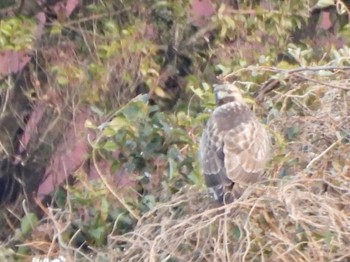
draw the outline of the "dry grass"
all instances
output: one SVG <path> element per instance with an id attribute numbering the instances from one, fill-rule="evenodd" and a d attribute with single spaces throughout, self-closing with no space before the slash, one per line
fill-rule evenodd
<path id="1" fill-rule="evenodd" d="M 337 261 L 341 261 L 350 255 L 348 247 L 350 239 L 350 197 L 344 184 L 336 185 L 331 181 L 326 179 L 296 178 L 290 181 L 284 180 L 275 181 L 269 185 L 257 185 L 250 187 L 238 201 L 222 207 L 203 207 L 208 202 L 195 193 L 186 193 L 175 198 L 170 202 L 159 206 L 144 216 L 139 222 L 134 231 L 124 235 L 111 237 L 113 249 L 113 256 L 121 261 L 167 261 L 166 258 L 175 258 L 168 261 L 272 261 Z M 314 190 L 317 185 L 321 187 L 327 186 L 327 190 Z"/>

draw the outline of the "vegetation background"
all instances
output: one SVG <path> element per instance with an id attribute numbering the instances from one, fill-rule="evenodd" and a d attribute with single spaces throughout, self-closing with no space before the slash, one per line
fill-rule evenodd
<path id="1" fill-rule="evenodd" d="M 339 0 L 300 1 L 232 0 L 144 0 L 32 0 L 0 1 L 0 226 L 0 261 L 42 261 L 46 258 L 71 261 L 348 261 L 350 237 L 350 159 L 349 12 L 348 2 Z M 251 185 L 240 199 L 226 206 L 218 206 L 208 197 L 197 161 L 198 142 L 205 122 L 214 106 L 211 84 L 224 81 L 236 82 L 254 111 L 270 131 L 274 155 L 266 171 L 270 183 Z"/>

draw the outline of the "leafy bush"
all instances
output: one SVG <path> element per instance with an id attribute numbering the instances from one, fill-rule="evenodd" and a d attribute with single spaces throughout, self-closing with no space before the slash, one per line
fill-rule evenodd
<path id="1" fill-rule="evenodd" d="M 195 134 L 201 130 L 202 122 L 198 121 L 183 111 L 180 111 L 174 114 L 167 114 L 160 111 L 158 105 L 151 105 L 148 100 L 147 95 L 141 95 L 134 99 L 126 105 L 114 113 L 110 121 L 102 125 L 102 130 L 97 139 L 93 144 L 99 155 L 112 162 L 112 171 L 119 170 L 124 170 L 130 174 L 135 173 L 139 174 L 138 179 L 141 184 L 148 184 L 150 179 L 158 181 L 165 187 L 165 195 L 159 195 L 159 197 L 166 198 L 172 193 L 178 191 L 183 185 L 197 183 L 202 179 L 198 172 L 196 160 L 196 155 L 198 140 L 193 138 Z M 160 189 L 150 187 L 144 194 L 153 194 L 152 190 L 158 190 Z M 114 157 L 116 152 L 118 152 L 118 158 Z M 200 113 L 196 118 L 202 118 Z"/>
<path id="2" fill-rule="evenodd" d="M 34 39 L 36 24 L 33 19 L 28 18 L 24 17 L 14 17 L 4 20 L 0 20 L 0 50 L 16 50 L 14 51 L 23 50 L 33 50 Z"/>

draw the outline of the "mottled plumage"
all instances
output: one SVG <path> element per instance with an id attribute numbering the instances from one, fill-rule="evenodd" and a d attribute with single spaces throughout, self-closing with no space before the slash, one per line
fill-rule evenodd
<path id="1" fill-rule="evenodd" d="M 223 202 L 232 201 L 232 196 L 236 198 L 247 185 L 261 180 L 265 164 L 269 157 L 269 152 L 270 146 L 269 137 L 264 127 L 259 121 L 249 107 L 244 101 L 238 88 L 232 84 L 224 84 L 213 87 L 218 107 L 214 111 L 208 121 L 201 138 L 199 152 L 199 156 L 205 179 L 207 186 L 214 190 L 214 195 L 219 202 Z M 234 191 L 232 195 L 225 196 L 226 193 Z"/>

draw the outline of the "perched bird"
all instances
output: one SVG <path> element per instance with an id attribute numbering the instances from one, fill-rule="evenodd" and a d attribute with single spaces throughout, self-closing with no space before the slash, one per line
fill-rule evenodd
<path id="1" fill-rule="evenodd" d="M 265 164 L 269 158 L 270 144 L 269 136 L 266 130 L 245 102 L 239 89 L 233 84 L 223 84 L 221 85 L 214 85 L 214 91 L 216 99 L 217 107 L 213 112 L 208 121 L 201 137 L 199 149 L 199 158 L 204 174 L 206 184 L 213 192 L 216 199 L 221 203 L 232 202 L 234 198 L 238 198 L 247 185 L 262 180 L 262 176 Z"/>

